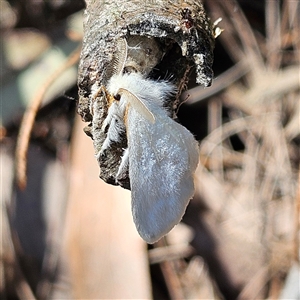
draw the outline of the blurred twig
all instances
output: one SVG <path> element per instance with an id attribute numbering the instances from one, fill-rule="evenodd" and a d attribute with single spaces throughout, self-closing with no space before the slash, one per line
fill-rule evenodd
<path id="1" fill-rule="evenodd" d="M 193 104 L 210 97 L 220 92 L 224 89 L 232 84 L 246 74 L 250 70 L 250 66 L 245 61 L 241 61 L 217 77 L 214 81 L 213 85 L 209 89 L 204 89 L 200 86 L 198 86 L 182 93 L 181 97 L 182 101 L 185 99 L 189 99 L 185 102 L 188 104 Z"/>
<path id="2" fill-rule="evenodd" d="M 174 262 L 172 261 L 162 261 L 160 264 L 161 269 L 167 285 L 168 291 L 172 300 L 183 299 L 185 298 L 184 295 L 180 280 L 176 271 L 174 267 Z M 164 240 L 166 239 L 160 239 L 156 244 L 157 247 L 164 247 L 165 245 Z"/>
<path id="3" fill-rule="evenodd" d="M 16 148 L 16 164 L 15 168 L 17 185 L 22 190 L 26 189 L 27 180 L 26 175 L 27 165 L 27 154 L 31 131 L 33 127 L 34 121 L 38 110 L 42 102 L 43 98 L 45 94 L 49 88 L 53 83 L 65 70 L 74 65 L 79 61 L 80 53 L 81 49 L 81 45 L 71 53 L 67 60 L 60 67 L 56 72 L 54 72 L 39 90 L 27 108 L 24 114 L 20 128 Z"/>

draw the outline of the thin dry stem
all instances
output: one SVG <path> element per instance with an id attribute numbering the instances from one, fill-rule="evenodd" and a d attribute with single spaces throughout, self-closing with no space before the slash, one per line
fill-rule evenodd
<path id="1" fill-rule="evenodd" d="M 172 261 L 164 261 L 160 263 L 160 265 L 161 269 L 166 282 L 167 287 L 170 295 L 170 298 L 173 300 L 181 299 L 185 299 L 184 294 L 178 274 L 177 274 Z M 164 247 L 165 245 L 164 240 L 160 240 L 155 244 L 159 247 Z"/>
<path id="2" fill-rule="evenodd" d="M 62 64 L 58 70 L 51 75 L 45 83 L 39 90 L 27 108 L 24 114 L 20 128 L 16 148 L 16 153 L 15 157 L 16 161 L 16 165 L 15 169 L 16 175 L 16 180 L 18 187 L 22 190 L 26 189 L 27 182 L 27 178 L 26 174 L 27 168 L 27 155 L 30 136 L 32 130 L 36 115 L 44 97 L 46 92 L 49 88 L 59 77 L 64 71 L 74 65 L 79 61 L 81 46 L 80 46 L 71 53 L 67 60 Z"/>
<path id="3" fill-rule="evenodd" d="M 279 68 L 281 61 L 282 56 L 280 52 L 281 45 L 281 41 L 280 18 L 280 5 L 279 1 L 266 1 L 266 29 L 267 33 L 266 42 L 268 50 L 267 60 L 267 64 L 271 70 L 275 70 Z"/>

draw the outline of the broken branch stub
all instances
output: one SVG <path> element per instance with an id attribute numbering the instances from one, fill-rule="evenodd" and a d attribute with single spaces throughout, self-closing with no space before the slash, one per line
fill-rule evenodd
<path id="1" fill-rule="evenodd" d="M 192 67 L 196 68 L 196 82 L 207 87 L 211 84 L 213 76 L 212 67 L 214 42 L 213 27 L 208 18 L 200 1 L 182 1 L 178 0 L 170 1 L 104 1 L 88 0 L 84 21 L 84 38 L 78 75 L 79 97 L 78 112 L 84 121 L 89 123 L 85 131 L 93 140 L 95 152 L 101 170 L 100 176 L 105 182 L 130 189 L 128 174 L 126 174 L 116 182 L 116 176 L 123 152 L 127 145 L 125 129 L 120 140 L 112 143 L 110 148 L 100 154 L 100 150 L 106 137 L 107 128 L 102 128 L 103 121 L 106 117 L 110 102 L 104 88 L 114 73 L 119 59 L 124 56 L 125 49 L 118 42 L 121 38 L 125 38 L 128 46 L 122 72 L 138 72 L 153 79 L 165 79 L 170 78 L 177 87 L 177 95 L 169 102 L 165 104 L 167 109 L 175 116 L 176 109 L 180 103 L 179 97 L 189 78 L 189 74 Z"/>

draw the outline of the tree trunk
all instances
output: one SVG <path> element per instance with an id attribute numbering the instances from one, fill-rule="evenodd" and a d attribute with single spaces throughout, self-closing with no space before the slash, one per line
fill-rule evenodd
<path id="1" fill-rule="evenodd" d="M 189 78 L 191 67 L 196 66 L 196 82 L 205 86 L 210 86 L 213 76 L 212 70 L 214 39 L 213 29 L 200 1 L 189 0 L 185 1 L 176 0 L 172 1 L 161 0 L 151 1 L 101 1 L 87 0 L 84 24 L 84 38 L 80 64 L 78 81 L 79 89 L 79 100 L 78 111 L 84 121 L 90 124 L 84 129 L 87 134 L 93 138 L 94 148 L 100 168 L 100 177 L 109 184 L 118 184 L 125 188 L 130 188 L 128 176 L 116 183 L 116 173 L 120 164 L 123 149 L 127 147 L 126 132 L 120 142 L 114 143 L 104 157 L 98 154 L 106 137 L 106 132 L 101 128 L 103 121 L 107 115 L 108 105 L 103 93 L 94 96 L 91 92 L 96 87 L 105 86 L 112 75 L 112 71 L 118 57 L 125 54 L 118 47 L 118 41 L 121 37 L 126 39 L 129 49 L 126 58 L 125 67 L 129 73 L 133 69 L 147 77 L 155 79 L 172 77 L 172 81 L 178 86 L 177 94 L 168 105 L 174 116 L 179 103 L 179 97 Z"/>

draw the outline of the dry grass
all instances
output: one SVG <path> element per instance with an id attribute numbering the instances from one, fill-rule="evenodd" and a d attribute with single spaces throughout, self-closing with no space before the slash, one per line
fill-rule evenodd
<path id="1" fill-rule="evenodd" d="M 299 169 L 300 105 L 299 80 L 300 37 L 299 32 L 300 26 L 299 3 L 294 1 L 283 1 L 282 7 L 275 1 L 267 1 L 265 9 L 266 29 L 266 38 L 257 32 L 249 24 L 238 4 L 234 1 L 206 1 L 213 18 L 222 17 L 221 25 L 225 30 L 220 37 L 221 42 L 227 50 L 229 55 L 245 74 L 233 82 L 230 72 L 217 80 L 216 91 L 219 95 L 214 96 L 214 86 L 210 88 L 209 117 L 208 126 L 211 132 L 201 143 L 201 162 L 197 174 L 198 192 L 212 214 L 224 252 L 232 259 L 230 270 L 239 275 L 243 286 L 239 299 L 248 299 L 266 298 L 273 299 L 278 297 L 285 277 L 294 261 L 299 261 L 299 216 L 297 192 Z M 223 120 L 221 111 L 224 107 L 228 110 L 229 120 Z M 220 93 L 218 85 L 221 81 L 227 84 Z M 205 92 L 199 90 L 197 96 L 201 101 Z M 240 143 L 238 149 L 233 139 L 238 139 Z M 192 102 L 198 102 L 195 97 Z"/>

